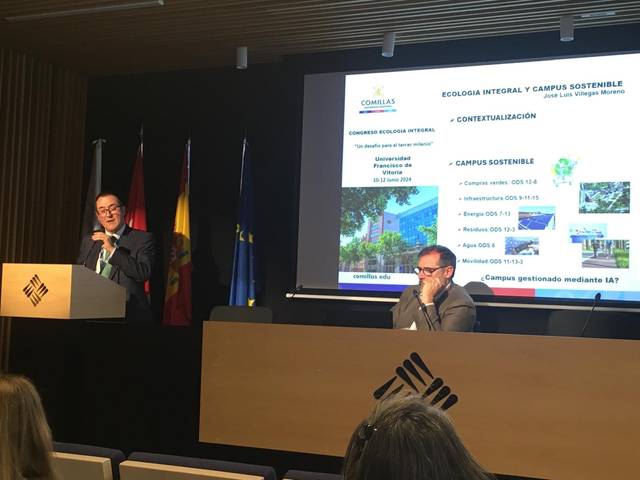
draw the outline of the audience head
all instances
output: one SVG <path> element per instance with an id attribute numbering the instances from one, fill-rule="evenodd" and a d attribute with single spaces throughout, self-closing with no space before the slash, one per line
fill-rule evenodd
<path id="1" fill-rule="evenodd" d="M 453 479 L 468 480 L 485 480 L 494 479 L 493 475 L 486 473 L 466 449 L 446 414 L 438 408 L 430 406 L 426 401 L 417 396 L 394 396 L 378 404 L 368 418 L 358 425 L 351 438 L 345 457 L 343 470 L 344 480 L 449 480 Z"/>
<path id="2" fill-rule="evenodd" d="M 51 433 L 44 412 L 40 398 L 33 384 L 23 376 L 4 374 L 0 373 L 0 480 L 33 479 L 50 479 L 54 478 L 52 471 L 50 458 L 52 449 Z"/>

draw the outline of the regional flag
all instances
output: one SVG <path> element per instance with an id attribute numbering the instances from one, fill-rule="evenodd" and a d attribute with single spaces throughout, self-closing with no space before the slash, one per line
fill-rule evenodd
<path id="1" fill-rule="evenodd" d="M 254 306 L 256 295 L 254 241 L 253 188 L 248 143 L 245 137 L 243 144 L 238 219 L 236 230 L 233 269 L 229 304 L 237 306 Z"/>
<path id="2" fill-rule="evenodd" d="M 125 222 L 129 227 L 145 231 L 147 230 L 146 213 L 145 205 L 144 184 L 143 159 L 143 138 L 141 129 L 140 136 L 140 142 L 134 164 L 132 176 L 125 216 Z"/>
<path id="3" fill-rule="evenodd" d="M 165 298 L 163 324 L 175 326 L 187 326 L 192 324 L 191 279 L 192 268 L 190 234 L 189 199 L 190 139 L 186 146 L 183 162 L 179 194 L 176 209 Z"/>
<path id="4" fill-rule="evenodd" d="M 128 202 L 126 207 L 125 222 L 129 227 L 147 232 L 146 211 L 145 207 L 144 184 L 143 159 L 143 132 L 141 127 L 140 136 L 140 142 L 134 164 L 132 178 L 128 198 Z M 150 284 L 147 279 L 144 286 L 146 295 L 150 295 Z"/>

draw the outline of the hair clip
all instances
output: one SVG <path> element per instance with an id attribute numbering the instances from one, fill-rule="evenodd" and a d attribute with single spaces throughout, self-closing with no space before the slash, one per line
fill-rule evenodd
<path id="1" fill-rule="evenodd" d="M 359 432 L 359 436 L 361 440 L 368 441 L 371 437 L 373 433 L 377 431 L 377 429 L 373 424 L 368 424 Z"/>

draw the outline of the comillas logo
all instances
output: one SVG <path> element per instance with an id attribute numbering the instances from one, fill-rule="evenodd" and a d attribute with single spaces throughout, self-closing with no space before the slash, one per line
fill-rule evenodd
<path id="1" fill-rule="evenodd" d="M 396 112 L 396 98 L 386 98 L 382 86 L 375 86 L 371 98 L 365 98 L 360 101 L 359 110 L 359 114 L 382 113 Z"/>

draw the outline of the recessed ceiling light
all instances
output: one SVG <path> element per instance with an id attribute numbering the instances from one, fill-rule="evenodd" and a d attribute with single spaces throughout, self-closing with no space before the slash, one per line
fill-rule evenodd
<path id="1" fill-rule="evenodd" d="M 615 16 L 617 12 L 613 11 L 603 11 L 601 12 L 594 12 L 584 13 L 579 15 L 579 18 L 586 19 L 591 19 L 598 18 Z"/>

